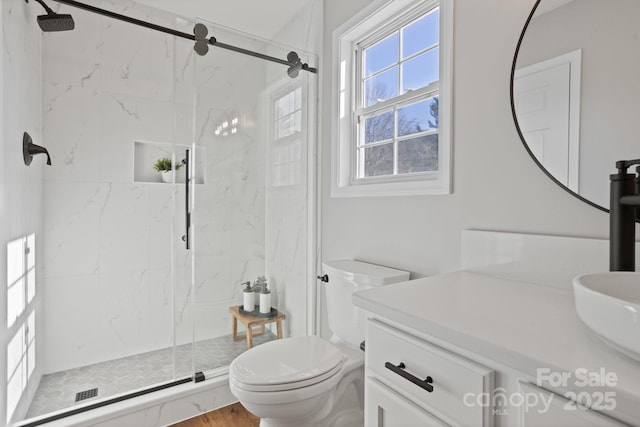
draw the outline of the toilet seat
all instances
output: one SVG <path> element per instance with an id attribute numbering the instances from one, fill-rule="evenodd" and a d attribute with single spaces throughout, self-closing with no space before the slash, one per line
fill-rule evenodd
<path id="1" fill-rule="evenodd" d="M 234 383 L 235 387 L 248 391 L 263 392 L 292 390 L 310 386 L 324 381 L 336 375 L 343 367 L 345 355 L 342 351 L 327 341 L 316 336 L 305 336 L 274 341 L 262 345 L 240 355 L 232 363 L 230 367 L 230 381 Z"/>
<path id="2" fill-rule="evenodd" d="M 236 387 L 249 391 L 262 392 L 271 392 L 292 390 L 311 386 L 324 381 L 333 376 L 341 370 L 343 365 L 341 363 L 331 370 L 323 374 L 306 380 L 280 384 L 258 385 L 245 384 L 237 381 L 232 377 L 230 379 Z"/>

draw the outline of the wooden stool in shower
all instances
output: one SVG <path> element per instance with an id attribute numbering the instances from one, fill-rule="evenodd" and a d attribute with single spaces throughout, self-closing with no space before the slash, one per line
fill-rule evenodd
<path id="1" fill-rule="evenodd" d="M 286 317 L 284 313 L 278 311 L 275 316 L 266 318 L 262 317 L 258 317 L 242 313 L 239 310 L 241 306 L 234 306 L 229 308 L 229 311 L 233 317 L 232 332 L 233 340 L 236 341 L 246 338 L 247 342 L 247 348 L 249 349 L 253 347 L 253 337 L 264 334 L 265 330 L 265 325 L 271 323 L 276 322 L 277 330 L 277 339 L 282 339 L 282 322 Z M 237 336 L 237 324 L 238 320 L 246 327 L 246 335 Z M 256 333 L 252 329 L 258 325 L 259 329 Z"/>

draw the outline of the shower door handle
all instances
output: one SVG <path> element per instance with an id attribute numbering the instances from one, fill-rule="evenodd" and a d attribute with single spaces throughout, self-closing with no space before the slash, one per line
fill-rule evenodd
<path id="1" fill-rule="evenodd" d="M 183 236 L 183 240 L 185 243 L 186 250 L 190 250 L 190 231 L 191 223 L 190 200 L 190 150 L 187 149 L 183 162 L 185 166 L 185 235 Z"/>

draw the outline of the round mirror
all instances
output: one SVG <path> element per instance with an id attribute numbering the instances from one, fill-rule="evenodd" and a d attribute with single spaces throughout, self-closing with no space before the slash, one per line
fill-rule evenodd
<path id="1" fill-rule="evenodd" d="M 511 102 L 515 123 L 523 143 L 534 160 L 549 177 L 575 196 L 600 209 L 607 210 L 609 206 L 609 175 L 616 172 L 614 163 L 619 160 L 640 158 L 640 142 L 635 124 L 640 124 L 640 5 L 639 0 L 536 0 L 520 37 L 514 58 L 511 77 Z"/>

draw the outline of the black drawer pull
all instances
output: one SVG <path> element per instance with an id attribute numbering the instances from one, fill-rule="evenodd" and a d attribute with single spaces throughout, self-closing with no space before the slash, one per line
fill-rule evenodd
<path id="1" fill-rule="evenodd" d="M 408 380 L 429 392 L 433 392 L 433 386 L 430 384 L 434 381 L 431 376 L 427 376 L 424 380 L 422 380 L 409 373 L 405 371 L 405 364 L 401 362 L 400 364 L 396 366 L 389 362 L 385 362 L 385 367 L 390 370 Z"/>

